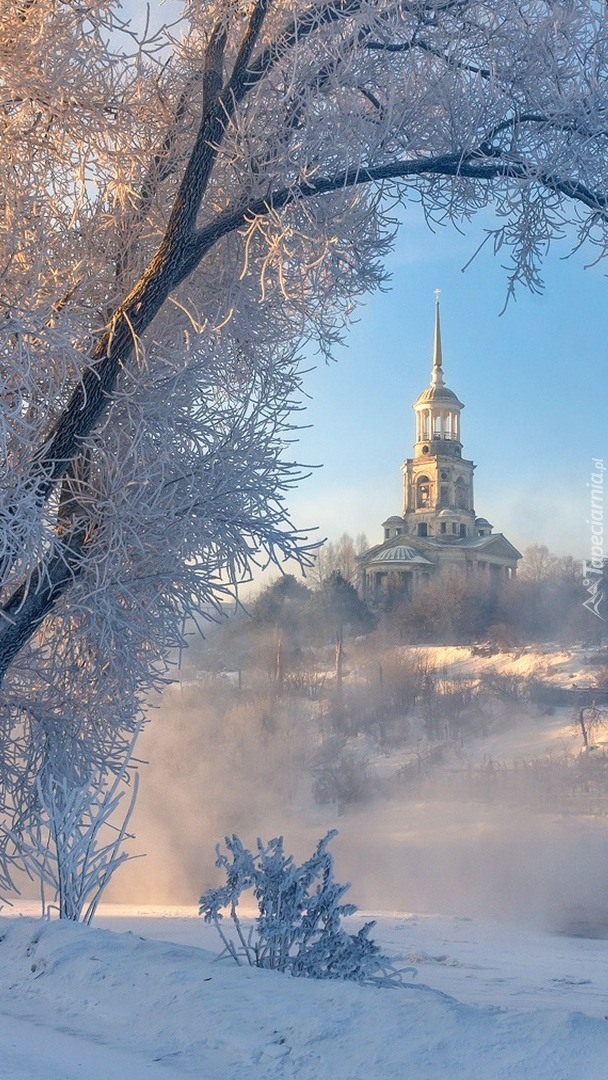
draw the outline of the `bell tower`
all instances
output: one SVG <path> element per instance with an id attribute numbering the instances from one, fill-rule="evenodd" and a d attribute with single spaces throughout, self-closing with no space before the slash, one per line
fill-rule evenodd
<path id="1" fill-rule="evenodd" d="M 422 392 L 413 405 L 416 429 L 413 458 L 407 459 L 402 465 L 403 478 L 405 531 L 411 535 L 428 536 L 447 542 L 454 538 L 476 535 L 473 487 L 474 462 L 462 458 L 461 427 L 461 412 L 464 407 L 454 392 L 447 387 L 444 380 L 439 301 L 439 290 L 435 291 L 434 340 L 430 386 Z"/>

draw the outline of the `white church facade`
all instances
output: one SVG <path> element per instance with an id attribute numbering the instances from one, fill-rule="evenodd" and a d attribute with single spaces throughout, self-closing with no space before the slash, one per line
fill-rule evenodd
<path id="1" fill-rule="evenodd" d="M 384 541 L 359 556 L 363 596 L 370 601 L 379 600 L 390 591 L 399 590 L 404 596 L 411 597 L 439 571 L 456 569 L 494 590 L 515 575 L 520 552 L 483 517 L 476 516 L 474 505 L 473 462 L 462 457 L 461 420 L 462 403 L 444 382 L 439 304 L 436 296 L 433 359 L 430 385 L 419 396 L 413 406 L 415 417 L 415 441 L 413 455 L 403 463 L 403 512 L 383 521 Z"/>

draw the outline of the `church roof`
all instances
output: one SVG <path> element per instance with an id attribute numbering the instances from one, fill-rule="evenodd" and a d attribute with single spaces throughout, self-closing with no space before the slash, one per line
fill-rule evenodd
<path id="1" fill-rule="evenodd" d="M 507 555 L 518 559 L 522 557 L 521 553 L 512 545 L 502 533 L 493 533 L 482 537 L 476 536 L 458 537 L 460 536 L 434 537 L 416 538 L 417 541 L 426 546 L 436 549 L 448 547 L 454 547 L 477 550 L 494 550 L 495 554 Z"/>
<path id="2" fill-rule="evenodd" d="M 433 564 L 439 552 L 456 549 L 483 552 L 516 560 L 522 557 L 520 552 L 512 545 L 502 533 L 494 533 L 482 537 L 469 535 L 464 537 L 447 535 L 443 536 L 411 537 L 411 543 L 405 544 L 403 536 L 392 538 L 362 553 L 356 559 L 364 566 L 380 563 L 389 564 L 404 563 Z"/>

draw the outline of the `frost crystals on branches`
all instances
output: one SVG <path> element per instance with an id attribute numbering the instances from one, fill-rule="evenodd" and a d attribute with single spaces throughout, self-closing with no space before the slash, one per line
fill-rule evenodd
<path id="1" fill-rule="evenodd" d="M 342 919 L 357 912 L 356 905 L 341 902 L 344 894 L 351 886 L 338 884 L 333 877 L 333 860 L 327 845 L 338 832 L 332 829 L 318 844 L 311 858 L 298 867 L 292 857 L 284 854 L 282 836 L 265 844 L 258 838 L 256 855 L 244 847 L 237 836 L 224 838 L 228 854 L 222 853 L 218 844 L 216 865 L 226 872 L 226 885 L 208 890 L 200 899 L 199 914 L 216 927 L 224 946 L 224 955 L 229 955 L 240 965 L 243 959 L 251 966 L 268 968 L 298 976 L 322 979 L 342 979 L 385 986 L 399 986 L 401 975 L 368 934 L 376 923 L 368 922 L 355 934 L 348 934 L 342 926 Z M 244 928 L 238 909 L 242 895 L 252 889 L 260 912 L 248 933 Z M 224 907 L 229 910 L 235 936 L 229 936 L 222 924 Z"/>
<path id="2" fill-rule="evenodd" d="M 100 763 L 115 774 L 150 691 L 163 685 L 167 652 L 183 643 L 183 621 L 232 592 L 258 562 L 307 561 L 307 540 L 290 524 L 286 500 L 304 472 L 292 459 L 291 443 L 302 398 L 300 352 L 311 345 L 329 357 L 359 297 L 385 281 L 383 264 L 404 206 L 420 202 L 429 222 L 461 222 L 488 205 L 495 209 L 494 247 L 507 253 L 509 290 L 518 282 L 540 288 L 539 262 L 548 244 L 572 223 L 601 259 L 607 251 L 608 23 L 603 4 L 583 0 L 256 0 L 188 0 L 173 25 L 136 31 L 113 0 L 75 4 L 0 0 L 0 447 L 3 481 L 0 493 L 0 802 L 14 833 L 40 808 L 37 779 L 42 769 L 78 788 Z"/>

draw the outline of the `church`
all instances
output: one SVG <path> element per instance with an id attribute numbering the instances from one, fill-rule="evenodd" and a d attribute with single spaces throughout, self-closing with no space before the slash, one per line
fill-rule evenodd
<path id="1" fill-rule="evenodd" d="M 415 440 L 413 455 L 403 463 L 403 514 L 389 517 L 383 524 L 384 541 L 359 556 L 362 592 L 365 599 L 374 603 L 393 590 L 410 598 L 438 572 L 457 570 L 495 590 L 515 575 L 520 552 L 483 517 L 475 516 L 473 483 L 474 463 L 462 457 L 461 413 L 464 406 L 455 393 L 444 384 L 439 299 L 436 292 L 433 358 L 430 384 L 419 396 L 413 406 L 415 417 Z"/>

